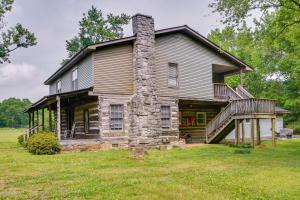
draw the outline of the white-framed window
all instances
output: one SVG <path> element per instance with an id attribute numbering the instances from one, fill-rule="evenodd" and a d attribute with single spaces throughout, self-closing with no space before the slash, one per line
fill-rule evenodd
<path id="1" fill-rule="evenodd" d="M 56 89 L 57 93 L 61 93 L 62 89 L 61 86 L 62 88 L 61 80 L 58 80 L 56 83 Z"/>
<path id="2" fill-rule="evenodd" d="M 170 87 L 178 87 L 179 83 L 178 85 L 178 64 L 176 63 L 170 63 L 168 64 L 169 68 L 168 83 L 169 88 Z"/>
<path id="3" fill-rule="evenodd" d="M 167 129 L 171 127 L 171 110 L 169 105 L 162 105 L 161 108 L 161 122 L 162 128 Z"/>
<path id="4" fill-rule="evenodd" d="M 123 130 L 123 105 L 119 104 L 114 104 L 110 105 L 110 130 Z"/>
<path id="5" fill-rule="evenodd" d="M 72 75 L 72 88 L 73 90 L 77 90 L 78 88 L 78 70 L 76 67 L 74 70 L 73 68 Z"/>

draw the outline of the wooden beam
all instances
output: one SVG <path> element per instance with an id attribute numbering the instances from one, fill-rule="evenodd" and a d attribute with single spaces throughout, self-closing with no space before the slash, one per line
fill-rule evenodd
<path id="1" fill-rule="evenodd" d="M 240 143 L 240 125 L 239 124 L 240 120 L 238 119 L 236 119 L 235 122 L 235 131 L 236 135 L 235 133 L 236 140 L 235 144 L 239 145 Z"/>
<path id="2" fill-rule="evenodd" d="M 275 120 L 273 117 L 271 120 L 272 127 L 271 125 L 272 139 L 272 144 L 274 148 L 276 146 L 276 142 L 275 129 Z"/>
<path id="3" fill-rule="evenodd" d="M 241 68 L 240 73 L 240 85 L 243 86 L 243 70 Z"/>
<path id="4" fill-rule="evenodd" d="M 36 127 L 35 126 L 35 120 L 34 122 L 35 119 L 34 114 L 34 110 L 32 113 L 32 128 Z M 35 133 L 35 130 L 33 128 L 32 133 Z"/>
<path id="5" fill-rule="evenodd" d="M 255 138 L 255 132 L 254 134 L 255 130 L 255 123 L 254 125 L 255 119 L 251 119 L 251 144 L 254 149 L 255 145 L 255 140 L 254 136 Z"/>
<path id="6" fill-rule="evenodd" d="M 29 125 L 28 129 L 29 127 L 28 131 L 29 129 L 29 133 L 30 135 L 31 123 L 31 114 L 32 113 L 28 112 L 28 121 Z"/>
<path id="7" fill-rule="evenodd" d="M 49 131 L 52 131 L 52 113 L 51 106 L 49 106 L 48 109 L 49 119 L 48 117 L 49 127 Z"/>
<path id="8" fill-rule="evenodd" d="M 261 144 L 261 140 L 260 125 L 260 119 L 256 119 L 256 137 L 257 135 L 256 140 L 257 145 L 260 145 Z"/>
<path id="9" fill-rule="evenodd" d="M 44 108 L 42 108 L 42 128 L 43 132 L 45 129 L 44 116 Z"/>
<path id="10" fill-rule="evenodd" d="M 60 105 L 61 101 L 60 100 L 60 96 L 56 96 L 57 104 L 57 105 L 56 117 L 57 115 L 56 119 L 57 117 L 56 123 L 57 135 L 59 142 L 61 139 L 61 112 Z"/>
<path id="11" fill-rule="evenodd" d="M 39 132 L 39 110 L 36 110 L 37 122 L 37 132 Z"/>
<path id="12" fill-rule="evenodd" d="M 244 125 L 245 121 L 244 119 L 242 122 L 242 144 L 245 144 L 245 123 Z"/>

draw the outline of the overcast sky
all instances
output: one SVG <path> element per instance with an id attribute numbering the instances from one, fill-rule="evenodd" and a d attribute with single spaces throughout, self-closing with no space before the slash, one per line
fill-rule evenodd
<path id="1" fill-rule="evenodd" d="M 155 20 L 155 28 L 159 29 L 182 25 L 186 24 L 200 33 L 205 36 L 213 29 L 220 27 L 219 17 L 211 13 L 211 9 L 208 8 L 209 0 L 186 0 L 182 1 L 178 0 L 111 0 L 15 0 L 12 12 L 6 15 L 5 21 L 8 23 L 8 26 L 12 26 L 19 22 L 27 28 L 34 32 L 37 38 L 38 42 L 36 46 L 25 49 L 18 50 L 11 55 L 11 64 L 0 64 L 0 101 L 8 97 L 28 98 L 33 101 L 35 101 L 48 94 L 48 86 L 43 85 L 44 80 L 59 68 L 61 60 L 66 57 L 65 41 L 75 36 L 78 32 L 78 21 L 82 18 L 82 14 L 88 10 L 93 5 L 102 10 L 104 14 L 112 13 L 117 14 L 124 13 L 132 15 L 136 13 L 140 13 L 153 16 Z M 125 27 L 125 35 L 127 36 L 132 34 L 131 24 Z"/>

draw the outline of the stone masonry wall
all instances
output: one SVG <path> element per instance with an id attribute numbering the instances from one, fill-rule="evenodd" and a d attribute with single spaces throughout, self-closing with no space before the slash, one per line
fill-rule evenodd
<path id="1" fill-rule="evenodd" d="M 154 58 L 155 54 L 155 38 L 154 21 L 152 17 L 138 14 L 132 17 L 133 32 L 136 37 L 134 44 L 133 55 L 134 83 L 135 89 L 134 94 L 132 100 L 132 104 L 130 118 L 131 130 L 130 134 L 130 138 L 132 143 L 139 143 L 140 140 L 150 140 L 160 135 L 160 131 L 159 116 L 160 108 L 157 99 L 155 88 L 155 62 Z"/>

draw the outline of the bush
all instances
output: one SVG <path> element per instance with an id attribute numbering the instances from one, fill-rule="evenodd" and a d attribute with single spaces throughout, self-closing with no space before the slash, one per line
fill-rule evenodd
<path id="1" fill-rule="evenodd" d="M 248 148 L 239 148 L 235 149 L 234 153 L 239 154 L 247 154 L 251 153 L 251 150 Z"/>
<path id="2" fill-rule="evenodd" d="M 42 132 L 32 135 L 28 140 L 27 147 L 29 152 L 33 154 L 39 155 L 46 154 L 50 155 L 59 153 L 61 151 L 61 147 L 59 142 L 57 138 L 53 133 L 47 132 Z"/>
<path id="3" fill-rule="evenodd" d="M 300 123 L 298 126 L 297 124 L 294 128 L 294 130 L 293 134 L 298 135 L 300 135 Z"/>
<path id="4" fill-rule="evenodd" d="M 18 139 L 18 143 L 23 146 L 24 146 L 24 139 L 23 134 L 21 135 L 19 135 L 17 139 Z"/>

